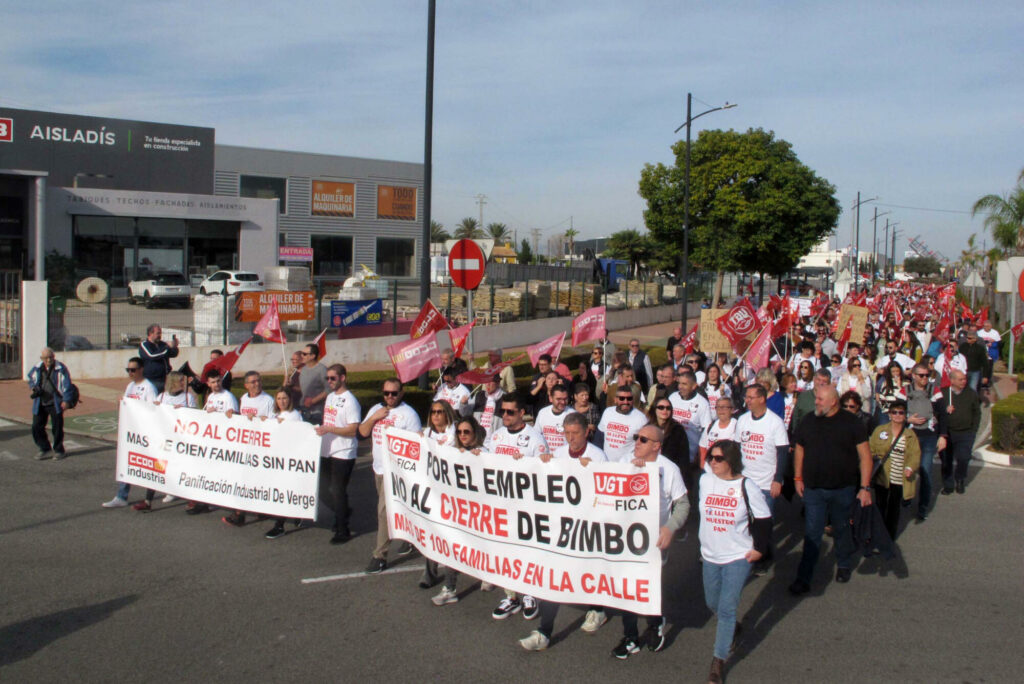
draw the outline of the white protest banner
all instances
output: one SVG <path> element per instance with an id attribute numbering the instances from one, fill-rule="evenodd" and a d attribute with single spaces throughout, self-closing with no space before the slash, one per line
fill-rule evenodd
<path id="1" fill-rule="evenodd" d="M 388 456 L 385 460 L 385 491 L 390 537 L 413 543 L 424 556 L 470 576 L 547 601 L 607 606 L 643 614 L 661 614 L 661 555 L 656 546 L 659 530 L 659 474 L 654 464 L 642 469 L 629 464 L 592 462 L 584 467 L 574 459 L 553 459 L 546 464 L 537 458 L 515 459 L 497 454 L 462 452 L 411 432 L 390 428 L 386 430 Z"/>
<path id="2" fill-rule="evenodd" d="M 312 426 L 301 421 L 251 420 L 237 414 L 232 416 L 193 409 L 154 405 L 137 400 L 121 399 L 119 413 L 116 480 L 130 484 L 143 486 L 190 500 L 278 517 L 312 519 L 316 514 L 320 441 Z"/>
<path id="3" fill-rule="evenodd" d="M 814 316 L 811 312 L 811 305 L 813 301 L 813 298 L 805 297 L 793 297 L 791 301 L 797 304 L 800 316 Z"/>

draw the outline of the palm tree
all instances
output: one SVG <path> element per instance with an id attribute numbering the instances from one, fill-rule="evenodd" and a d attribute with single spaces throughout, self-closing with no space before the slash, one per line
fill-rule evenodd
<path id="1" fill-rule="evenodd" d="M 484 237 L 484 233 L 480 228 L 477 219 L 471 217 L 467 217 L 461 220 L 454 233 L 454 238 L 459 239 L 479 239 Z"/>
<path id="2" fill-rule="evenodd" d="M 574 250 L 575 242 L 574 238 L 579 234 L 579 231 L 575 230 L 574 227 L 566 230 L 564 234 L 566 239 L 568 240 L 568 246 L 570 258 L 574 255 Z"/>
<path id="3" fill-rule="evenodd" d="M 988 212 L 983 225 L 991 229 L 996 244 L 1008 251 L 1018 253 L 1024 251 L 1024 169 L 1018 177 L 1017 185 L 1008 195 L 1002 196 L 991 194 L 984 196 L 975 202 L 972 208 L 972 217 L 981 212 Z"/>
<path id="4" fill-rule="evenodd" d="M 451 239 L 451 235 L 445 230 L 444 226 L 439 222 L 431 219 L 431 243 L 442 243 Z"/>
<path id="5" fill-rule="evenodd" d="M 510 231 L 506 225 L 502 223 L 493 222 L 488 224 L 486 228 L 487 235 L 494 240 L 495 244 L 504 244 L 510 239 L 511 235 Z"/>
<path id="6" fill-rule="evenodd" d="M 638 277 L 641 263 L 650 256 L 651 248 L 651 243 L 648 237 L 635 229 L 628 229 L 614 233 L 609 237 L 605 251 L 606 255 L 616 258 L 627 260 L 630 264 L 630 269 L 634 277 Z"/>

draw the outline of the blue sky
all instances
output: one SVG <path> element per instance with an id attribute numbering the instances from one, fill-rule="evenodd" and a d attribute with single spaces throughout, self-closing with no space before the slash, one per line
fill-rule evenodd
<path id="1" fill-rule="evenodd" d="M 569 216 L 585 238 L 643 225 L 643 203 L 635 190 L 645 162 L 670 162 L 673 131 L 684 119 L 686 92 L 695 94 L 695 112 L 730 101 L 740 106 L 702 118 L 694 128 L 765 128 L 791 143 L 802 161 L 835 185 L 844 210 L 837 229 L 840 246 L 851 242 L 851 207 L 858 192 L 873 198 L 908 237 L 918 236 L 950 258 L 958 255 L 971 232 L 983 233 L 982 221 L 965 214 L 978 196 L 1010 190 L 1024 165 L 1024 6 L 1019 2 L 861 2 L 439 2 L 437 12 L 434 121 L 434 218 L 449 226 L 479 213 L 474 195 L 485 194 L 484 221 L 503 221 L 523 237 L 533 227 L 550 237 L 569 226 Z M 254 2 L 31 2 L 7 0 L 0 25 L 0 105 L 215 127 L 220 143 L 422 162 L 426 2 L 290 2 L 266 9 Z M 869 251 L 871 204 L 862 209 L 861 250 Z"/>

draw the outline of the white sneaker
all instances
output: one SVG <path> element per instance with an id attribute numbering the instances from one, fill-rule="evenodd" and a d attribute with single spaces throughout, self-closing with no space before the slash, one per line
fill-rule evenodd
<path id="1" fill-rule="evenodd" d="M 493 591 L 494 585 L 489 582 L 481 581 L 480 591 L 487 592 Z"/>
<path id="2" fill-rule="evenodd" d="M 458 602 L 459 599 L 456 591 L 447 587 L 443 587 L 440 593 L 435 596 L 431 599 L 434 605 L 441 606 Z"/>
<path id="3" fill-rule="evenodd" d="M 580 629 L 587 634 L 595 634 L 607 621 L 607 616 L 603 611 L 593 610 L 588 610 L 586 614 L 585 619 Z"/>
<path id="4" fill-rule="evenodd" d="M 519 640 L 519 642 L 523 649 L 530 651 L 538 651 L 545 650 L 548 646 L 550 642 L 549 638 L 536 629 L 531 634 L 524 638 Z"/>
<path id="5" fill-rule="evenodd" d="M 176 500 L 176 498 L 178 498 L 173 495 L 168 494 L 163 497 L 162 502 L 165 503 L 170 503 Z"/>
<path id="6" fill-rule="evenodd" d="M 116 496 L 111 500 L 102 504 L 102 507 L 109 508 L 113 508 L 126 507 L 128 504 L 127 500 Z"/>

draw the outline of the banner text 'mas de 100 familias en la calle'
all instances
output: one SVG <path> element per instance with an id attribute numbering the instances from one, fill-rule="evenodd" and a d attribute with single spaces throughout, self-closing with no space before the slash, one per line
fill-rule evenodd
<path id="1" fill-rule="evenodd" d="M 661 614 L 661 555 L 656 546 L 659 528 L 658 470 L 629 464 L 592 462 L 585 466 L 572 459 L 518 459 L 494 454 L 461 452 L 410 432 L 388 427 L 385 488 L 390 537 L 411 542 L 428 558 L 498 586 L 550 601 L 607 606 L 643 614 Z"/>
<path id="2" fill-rule="evenodd" d="M 119 412 L 116 480 L 142 486 L 190 500 L 279 517 L 314 518 L 316 513 L 320 440 L 310 425 L 300 421 L 280 422 L 273 418 L 251 420 L 239 414 L 231 416 L 193 409 L 154 405 L 131 399 L 122 399 Z"/>

